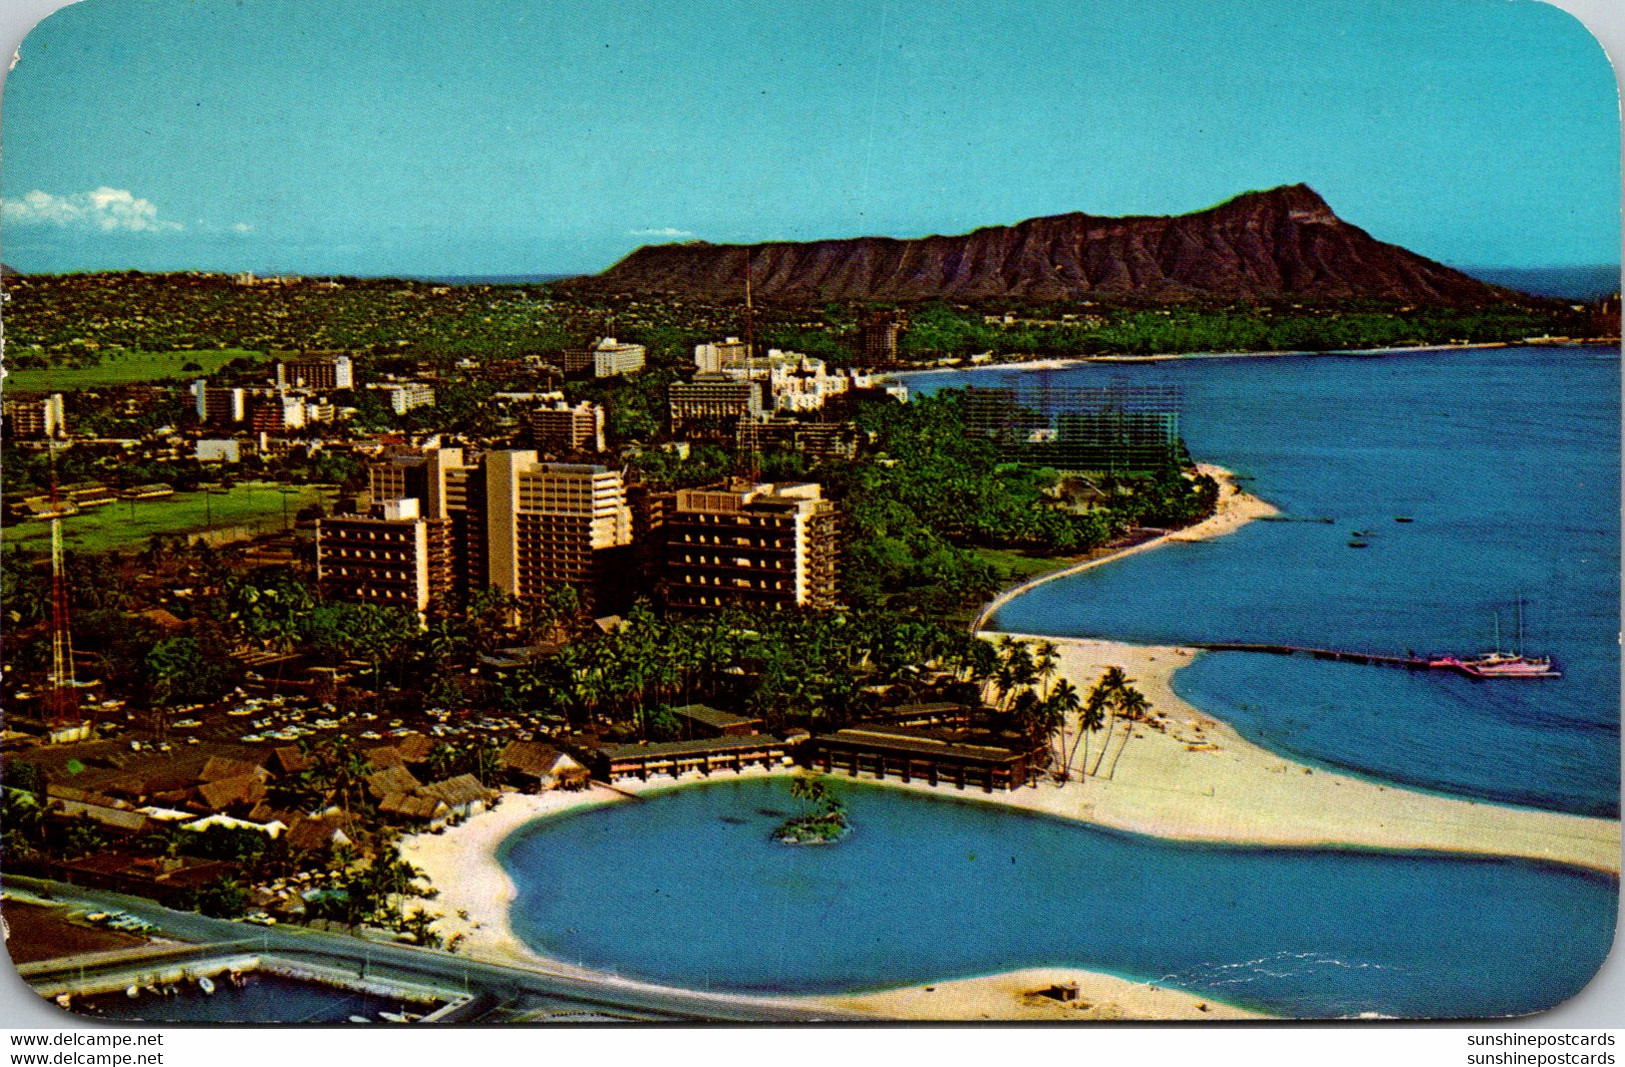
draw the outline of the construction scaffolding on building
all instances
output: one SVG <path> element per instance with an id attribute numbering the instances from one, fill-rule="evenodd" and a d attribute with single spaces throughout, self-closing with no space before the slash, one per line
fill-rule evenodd
<path id="1" fill-rule="evenodd" d="M 1153 470 L 1184 458 L 1179 426 L 1183 395 L 1177 386 L 1114 382 L 1098 386 L 1053 386 L 1041 378 L 1039 382 L 997 387 L 970 387 L 965 390 L 965 417 L 968 436 L 994 442 L 1002 462 L 1074 472 L 1126 473 Z"/>

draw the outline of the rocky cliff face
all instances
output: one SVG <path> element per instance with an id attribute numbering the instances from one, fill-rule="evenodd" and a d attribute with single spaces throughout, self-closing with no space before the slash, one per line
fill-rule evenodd
<path id="1" fill-rule="evenodd" d="M 1037 302 L 1086 299 L 1173 302 L 1195 300 L 1233 301 L 1378 299 L 1423 304 L 1468 304 L 1494 301 L 1513 295 L 1402 248 L 1381 242 L 1338 217 L 1318 194 L 1303 184 L 1244 194 L 1210 209 L 1181 216 L 1099 217 L 1075 213 L 980 229 L 964 235 L 903 240 L 879 237 L 750 245 L 712 245 L 704 242 L 643 246 L 598 276 L 564 283 L 577 291 L 604 293 L 649 292 L 713 301 L 741 299 L 748 259 L 756 298 L 781 304 L 838 300 L 916 301 L 935 298 L 968 301 L 1005 297 Z"/>

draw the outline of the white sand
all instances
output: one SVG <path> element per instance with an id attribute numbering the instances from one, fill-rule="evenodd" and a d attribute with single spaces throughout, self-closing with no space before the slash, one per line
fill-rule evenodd
<path id="1" fill-rule="evenodd" d="M 1072 968 L 1031 968 L 989 976 L 968 978 L 878 992 L 823 998 L 832 1007 L 885 1019 L 914 1020 L 1065 1021 L 1213 1019 L 1252 1019 L 1269 1017 L 1188 992 Z M 1078 985 L 1078 1000 L 1065 1003 L 1038 993 L 1051 987 L 1071 983 Z"/>

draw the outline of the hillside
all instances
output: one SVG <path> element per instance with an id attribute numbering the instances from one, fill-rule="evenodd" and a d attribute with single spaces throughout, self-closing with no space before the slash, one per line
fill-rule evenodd
<path id="1" fill-rule="evenodd" d="M 899 239 L 881 237 L 736 245 L 697 242 L 643 246 L 599 275 L 561 283 L 561 287 L 586 294 L 661 293 L 711 302 L 741 298 L 748 259 L 756 297 L 768 302 L 799 303 L 846 300 L 915 301 L 933 299 L 972 301 L 1006 298 L 1035 302 L 1082 300 L 1174 302 L 1372 299 L 1417 304 L 1468 305 L 1495 302 L 1517 295 L 1395 245 L 1384 243 L 1341 219 L 1309 186 L 1297 185 L 1244 194 L 1211 208 L 1181 216 L 1103 217 L 1074 213 L 979 229 L 965 235 Z"/>

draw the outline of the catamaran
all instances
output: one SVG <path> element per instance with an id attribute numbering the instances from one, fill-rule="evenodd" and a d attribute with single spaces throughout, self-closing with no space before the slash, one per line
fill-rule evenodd
<path id="1" fill-rule="evenodd" d="M 1495 649 L 1468 660 L 1448 655 L 1430 661 L 1429 667 L 1455 670 L 1472 677 L 1498 679 L 1528 679 L 1561 678 L 1561 674 L 1550 657 L 1526 657 L 1522 651 L 1523 628 L 1520 599 L 1517 603 L 1517 651 L 1510 652 L 1501 649 L 1499 614 L 1495 615 Z"/>

